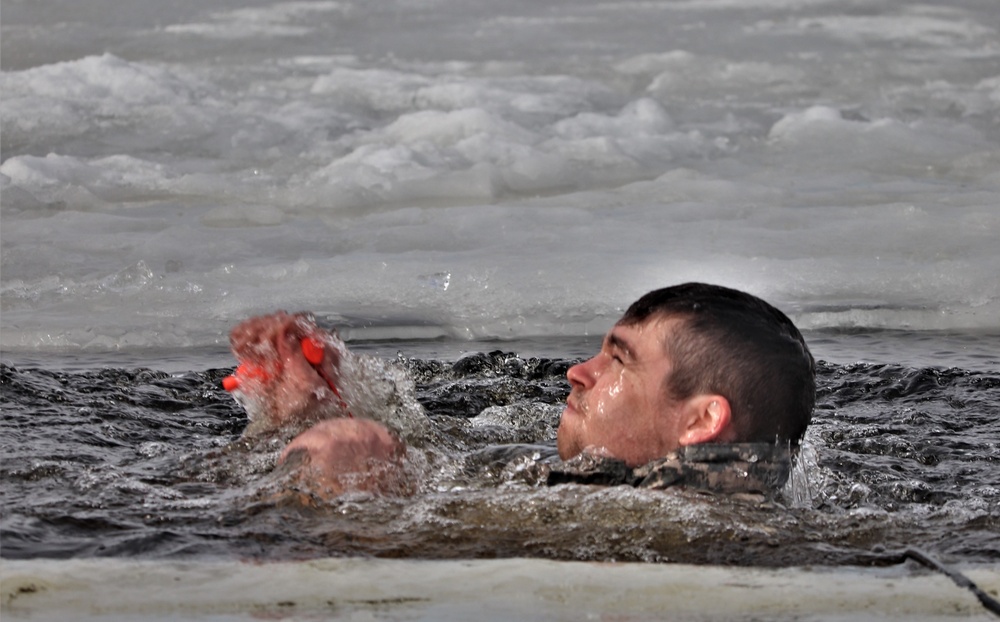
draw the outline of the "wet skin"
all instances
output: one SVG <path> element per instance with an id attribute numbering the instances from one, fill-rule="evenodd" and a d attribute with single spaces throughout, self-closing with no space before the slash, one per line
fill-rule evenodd
<path id="1" fill-rule="evenodd" d="M 606 335 L 599 353 L 587 361 L 571 367 L 567 374 L 572 389 L 558 429 L 557 442 L 560 456 L 564 461 L 584 452 L 618 458 L 633 467 L 661 458 L 682 446 L 710 442 L 733 442 L 728 398 L 712 393 L 698 393 L 682 400 L 670 399 L 666 384 L 673 365 L 666 343 L 674 331 L 686 330 L 682 319 L 655 315 L 637 324 L 618 324 Z"/>
<path id="2" fill-rule="evenodd" d="M 252 419 L 245 435 L 259 435 L 310 426 L 287 444 L 279 459 L 279 465 L 293 459 L 297 464 L 299 478 L 307 480 L 314 492 L 333 497 L 349 490 L 383 492 L 404 492 L 409 489 L 403 479 L 402 463 L 407 449 L 398 437 L 382 424 L 366 419 L 354 419 L 339 393 L 340 366 L 345 356 L 350 355 L 337 336 L 320 329 L 307 315 L 280 313 L 252 318 L 238 325 L 229 336 L 240 367 L 223 384 L 247 409 Z"/>
<path id="3" fill-rule="evenodd" d="M 406 455 L 406 448 L 399 438 L 380 423 L 366 419 L 340 418 L 320 422 L 294 438 L 284 449 L 279 460 L 279 465 L 291 460 L 301 460 L 299 477 L 307 481 L 314 491 L 324 496 L 335 496 L 351 490 L 385 493 L 406 494 L 413 492 L 411 484 L 405 476 L 403 462 Z"/>
<path id="4" fill-rule="evenodd" d="M 667 399 L 663 384 L 672 365 L 663 344 L 668 332 L 674 329 L 678 321 L 658 318 L 634 326 L 616 325 L 605 338 L 600 352 L 592 358 L 569 369 L 567 376 L 572 390 L 560 421 L 557 441 L 560 457 L 565 460 L 584 452 L 607 455 L 624 460 L 633 467 L 663 456 L 679 447 L 678 419 L 670 416 L 674 407 Z"/>
<path id="5" fill-rule="evenodd" d="M 232 330 L 230 336 L 231 348 L 240 365 L 225 385 L 248 411 L 252 422 L 248 433 L 253 434 L 346 414 L 333 389 L 339 379 L 340 362 L 344 352 L 337 337 L 321 329 L 306 315 L 281 313 L 251 318 L 241 323 Z M 303 350 L 304 342 L 319 350 L 319 362 L 315 364 L 307 359 Z"/>
<path id="6" fill-rule="evenodd" d="M 337 389 L 341 363 L 350 353 L 338 338 L 319 328 L 307 316 L 279 313 L 247 320 L 232 330 L 231 341 L 240 366 L 227 384 L 252 415 L 258 417 L 255 432 L 312 425 L 289 443 L 279 461 L 284 462 L 295 456 L 302 466 L 301 475 L 332 496 L 348 490 L 401 491 L 404 443 L 380 422 L 352 418 Z M 683 328 L 679 319 L 656 316 L 634 325 L 616 325 L 605 338 L 598 355 L 571 368 L 566 375 L 572 388 L 556 434 L 560 457 L 565 460 L 586 451 L 622 459 L 630 466 L 638 466 L 662 457 L 681 446 L 717 440 L 725 442 L 730 410 L 725 397 L 703 393 L 681 401 L 670 400 L 663 384 L 673 365 L 664 343 L 672 331 Z"/>

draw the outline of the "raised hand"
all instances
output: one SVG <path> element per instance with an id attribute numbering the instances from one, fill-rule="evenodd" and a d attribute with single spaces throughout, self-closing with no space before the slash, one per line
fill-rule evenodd
<path id="1" fill-rule="evenodd" d="M 311 491 L 325 497 L 339 495 L 348 491 L 363 491 L 393 494 L 412 494 L 412 483 L 406 476 L 403 461 L 406 455 L 406 446 L 383 425 L 369 419 L 346 419 L 340 418 L 318 423 L 292 440 L 282 453 L 278 463 L 295 468 L 299 477 Z"/>

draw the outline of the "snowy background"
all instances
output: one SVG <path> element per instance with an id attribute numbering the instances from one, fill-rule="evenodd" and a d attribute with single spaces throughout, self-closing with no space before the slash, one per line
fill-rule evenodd
<path id="1" fill-rule="evenodd" d="M 512 338 L 600 334 L 640 293 L 683 280 L 705 280 L 745 289 L 775 302 L 804 327 L 994 330 L 1000 327 L 1000 15 L 993 0 L 921 3 L 886 0 L 767 0 L 488 2 L 484 0 L 236 2 L 125 0 L 4 0 L 0 118 L 2 125 L 2 349 L 30 352 L 224 344 L 229 327 L 247 315 L 279 309 L 312 310 L 353 338 Z"/>

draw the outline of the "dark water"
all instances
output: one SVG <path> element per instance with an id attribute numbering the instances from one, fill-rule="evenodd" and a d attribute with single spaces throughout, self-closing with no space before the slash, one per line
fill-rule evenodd
<path id="1" fill-rule="evenodd" d="M 240 442 L 247 416 L 219 386 L 232 367 L 167 372 L 148 369 L 37 365 L 35 360 L 0 365 L 2 394 L 0 555 L 7 558 L 129 557 L 294 559 L 346 555 L 434 558 L 535 556 L 553 559 L 667 561 L 745 565 L 847 564 L 890 563 L 893 551 L 917 545 L 951 562 L 1000 562 L 1000 376 L 995 366 L 939 367 L 924 365 L 820 362 L 819 402 L 794 481 L 776 501 L 764 503 L 679 490 L 665 492 L 580 486 L 532 487 L 517 476 L 527 459 L 492 463 L 476 451 L 500 443 L 553 444 L 559 412 L 568 389 L 563 375 L 576 354 L 560 348 L 565 358 L 541 358 L 528 347 L 523 353 L 472 354 L 459 359 L 399 358 L 416 382 L 417 396 L 429 414 L 438 450 L 421 457 L 424 486 L 413 498 L 376 498 L 358 493 L 323 503 L 288 485 L 271 467 L 282 441 Z"/>

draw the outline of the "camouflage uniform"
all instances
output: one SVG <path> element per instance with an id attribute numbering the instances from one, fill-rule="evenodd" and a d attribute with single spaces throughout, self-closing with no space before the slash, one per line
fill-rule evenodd
<path id="1" fill-rule="evenodd" d="M 781 489 L 790 474 L 792 453 L 787 443 L 737 443 L 733 444 L 703 444 L 684 447 L 663 458 L 632 469 L 621 460 L 584 454 L 564 462 L 538 465 L 542 471 L 538 480 L 550 485 L 569 483 L 611 485 L 625 484 L 642 488 L 659 489 L 680 486 L 720 493 L 745 493 L 769 495 Z"/>

